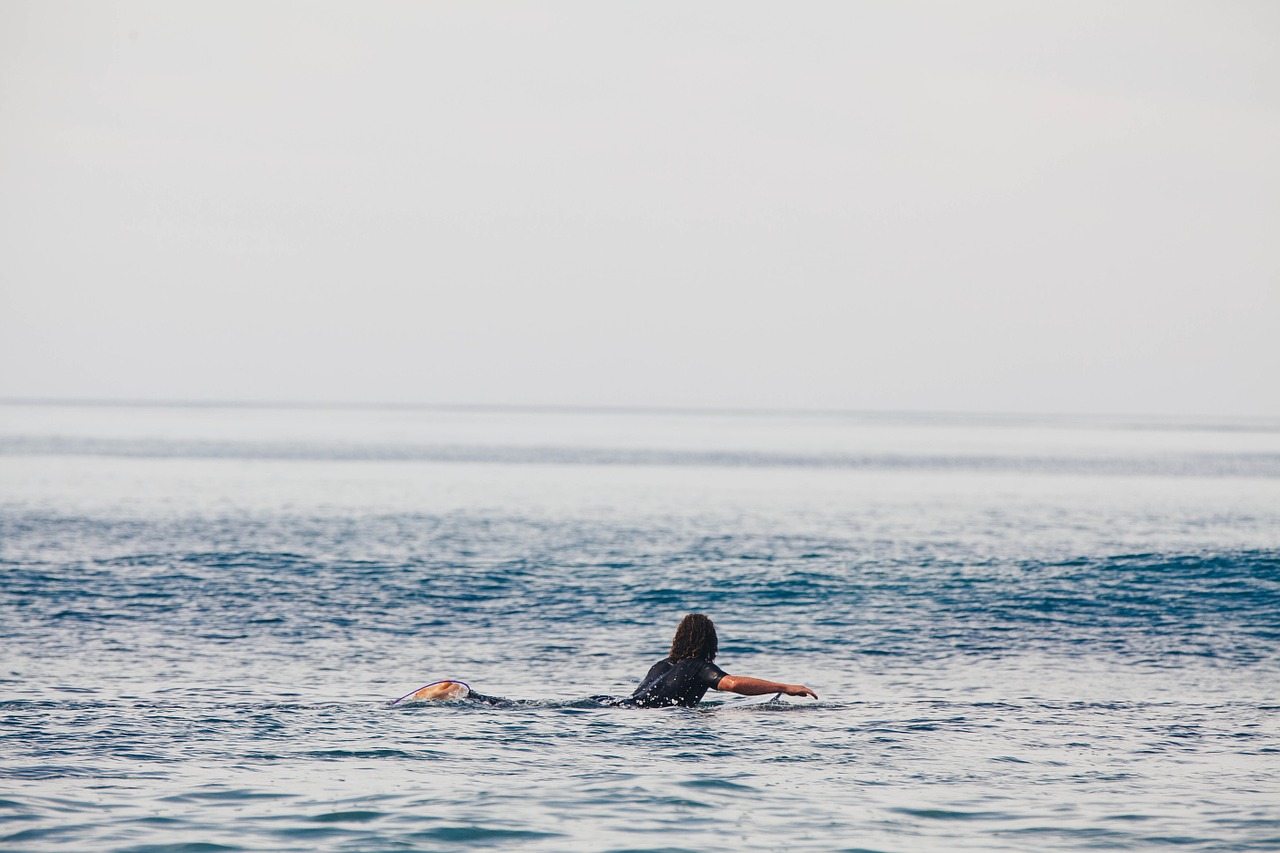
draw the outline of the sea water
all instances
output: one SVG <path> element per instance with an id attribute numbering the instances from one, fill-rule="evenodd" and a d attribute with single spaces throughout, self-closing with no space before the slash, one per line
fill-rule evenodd
<path id="1" fill-rule="evenodd" d="M 0 419 L 0 849 L 33 851 L 446 850 L 475 847 L 553 851 L 1280 849 L 1280 423 L 1266 421 L 386 408 L 7 406 Z M 697 709 L 602 708 L 589 695 L 626 695 L 666 649 L 680 616 L 697 610 L 715 619 L 727 672 L 809 684 L 822 698 L 720 710 L 715 692 Z M 464 702 L 389 707 L 388 701 L 441 677 L 516 701 L 500 708 Z"/>

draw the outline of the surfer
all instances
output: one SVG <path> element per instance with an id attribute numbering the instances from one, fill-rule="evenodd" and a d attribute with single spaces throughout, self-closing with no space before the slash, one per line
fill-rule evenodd
<path id="1" fill-rule="evenodd" d="M 718 637 L 712 620 L 704 614 L 687 614 L 680 622 L 673 639 L 669 655 L 655 664 L 632 695 L 613 704 L 642 707 L 661 707 L 675 705 L 694 708 L 709 689 L 747 695 L 782 694 L 818 698 L 814 691 L 803 685 L 782 683 L 753 677 L 729 675 L 713 662 L 718 652 Z"/>
<path id="2" fill-rule="evenodd" d="M 655 664 L 631 696 L 619 699 L 607 696 L 591 697 L 608 705 L 645 708 L 675 706 L 692 707 L 697 705 L 709 689 L 749 696 L 775 694 L 818 698 L 814 691 L 803 685 L 782 683 L 753 677 L 729 675 L 713 662 L 719 649 L 715 625 L 705 614 L 687 614 L 678 625 L 669 655 Z M 440 681 L 426 686 L 393 702 L 468 699 L 497 705 L 505 700 L 476 693 L 465 684 L 457 681 Z"/>

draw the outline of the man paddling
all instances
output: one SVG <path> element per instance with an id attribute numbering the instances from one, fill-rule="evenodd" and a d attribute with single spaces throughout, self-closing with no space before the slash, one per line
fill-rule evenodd
<path id="1" fill-rule="evenodd" d="M 620 699 L 604 696 L 591 697 L 609 705 L 646 708 L 675 706 L 692 707 L 697 705 L 709 689 L 749 696 L 779 694 L 817 698 L 816 693 L 804 685 L 783 683 L 752 677 L 730 675 L 713 663 L 718 651 L 718 637 L 712 620 L 704 614 L 687 614 L 681 621 L 673 638 L 670 654 L 655 664 L 631 696 Z M 465 683 L 457 681 L 440 681 L 426 686 L 391 703 L 467 699 L 493 703 L 504 700 L 475 693 Z"/>
<path id="2" fill-rule="evenodd" d="M 705 615 L 694 613 L 683 617 L 674 635 L 669 656 L 655 664 L 631 696 L 614 704 L 642 707 L 697 706 L 708 689 L 746 695 L 782 694 L 818 698 L 812 690 L 802 685 L 781 683 L 752 677 L 730 675 L 713 663 L 718 651 L 718 637 L 712 620 Z"/>

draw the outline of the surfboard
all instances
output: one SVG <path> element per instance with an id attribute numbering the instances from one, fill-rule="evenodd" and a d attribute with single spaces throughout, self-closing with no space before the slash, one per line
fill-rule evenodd
<path id="1" fill-rule="evenodd" d="M 389 704 L 395 705 L 405 702 L 415 702 L 465 699 L 471 692 L 470 686 L 463 682 L 454 680 L 442 680 L 428 684 L 393 701 Z"/>
<path id="2" fill-rule="evenodd" d="M 766 704 L 780 699 L 783 693 L 772 693 L 766 694 L 747 696 L 742 696 L 727 700 L 715 707 L 723 709 L 727 709 L 745 707 Z"/>

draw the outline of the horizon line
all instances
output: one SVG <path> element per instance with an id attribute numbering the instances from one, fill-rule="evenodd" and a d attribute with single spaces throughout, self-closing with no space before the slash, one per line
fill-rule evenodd
<path id="1" fill-rule="evenodd" d="M 728 406 L 520 403 L 351 401 L 325 400 L 185 399 L 0 396 L 0 406 L 36 406 L 67 407 L 281 409 L 304 410 L 393 410 L 605 414 L 652 414 L 756 417 L 779 416 L 898 418 L 945 417 L 962 419 L 1093 420 L 1121 420 L 1201 422 L 1251 421 L 1280 426 L 1280 415 L 1224 415 L 1116 412 L 1095 412 L 925 409 L 879 409 Z"/>

